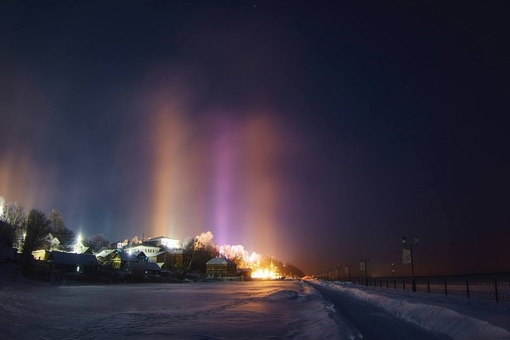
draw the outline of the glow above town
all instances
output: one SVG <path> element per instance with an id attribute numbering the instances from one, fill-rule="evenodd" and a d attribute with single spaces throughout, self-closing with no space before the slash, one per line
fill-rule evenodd
<path id="1" fill-rule="evenodd" d="M 242 243 L 247 247 L 271 254 L 275 251 L 276 241 L 278 198 L 281 182 L 277 170 L 277 156 L 282 144 L 279 139 L 275 120 L 264 114 L 244 114 L 237 118 L 235 114 L 222 114 L 206 115 L 199 119 L 191 120 L 185 116 L 187 106 L 175 104 L 180 102 L 155 98 L 154 118 L 148 128 L 153 134 L 153 140 L 148 152 L 150 160 L 148 166 L 153 173 L 151 224 L 145 231 L 146 235 L 154 236 L 187 237 L 186 230 L 202 227 L 202 231 L 211 230 L 214 234 L 218 243 Z"/>

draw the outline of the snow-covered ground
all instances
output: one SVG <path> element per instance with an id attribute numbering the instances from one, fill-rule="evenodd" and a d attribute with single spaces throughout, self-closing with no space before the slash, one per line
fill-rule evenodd
<path id="1" fill-rule="evenodd" d="M 318 339 L 352 339 L 369 338 L 346 316 L 341 315 L 340 308 L 322 297 L 316 288 L 327 289 L 339 295 L 368 301 L 372 307 L 377 309 L 379 317 L 410 320 L 430 330 L 420 329 L 433 338 L 438 332 L 460 338 L 510 338 L 510 304 L 443 297 L 434 297 L 384 290 L 365 289 L 331 283 L 291 281 L 215 282 L 174 284 L 141 284 L 87 285 L 69 284 L 55 285 L 32 282 L 19 277 L 13 282 L 14 276 L 0 270 L 0 339 L 120 339 L 131 338 L 144 339 L 175 338 L 216 339 L 291 338 Z M 450 324 L 463 320 L 459 325 L 463 332 L 450 331 L 456 327 L 430 328 L 431 320 L 441 321 Z M 387 338 L 400 338 L 389 333 Z M 348 304 L 341 308 L 351 308 Z"/>
<path id="2" fill-rule="evenodd" d="M 359 286 L 344 283 L 319 281 L 310 281 L 311 284 L 326 287 L 336 292 L 357 298 L 379 308 L 400 319 L 410 322 L 433 332 L 446 335 L 455 339 L 510 339 L 510 306 L 508 302 L 499 303 L 487 300 L 468 299 L 463 297 L 453 297 L 436 294 L 405 292 L 391 289 Z"/>
<path id="3" fill-rule="evenodd" d="M 141 339 L 180 338 L 210 339 L 269 338 L 342 338 L 341 332 L 346 334 L 347 330 L 341 330 L 329 316 L 329 306 L 314 289 L 297 281 L 210 282 L 174 284 L 63 285 L 34 284 L 26 281 L 14 283 L 0 279 L 0 339 L 122 339 L 126 338 Z"/>

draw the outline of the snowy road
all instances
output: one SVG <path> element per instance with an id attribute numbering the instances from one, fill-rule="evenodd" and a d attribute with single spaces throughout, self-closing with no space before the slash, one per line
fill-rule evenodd
<path id="1" fill-rule="evenodd" d="M 351 323 L 357 329 L 364 339 L 412 339 L 416 340 L 423 339 L 449 339 L 450 337 L 443 335 L 433 333 L 415 325 L 397 318 L 391 315 L 387 312 L 369 303 L 320 285 L 313 285 L 321 294 L 325 299 L 332 302 L 341 320 L 343 319 Z"/>
<path id="2" fill-rule="evenodd" d="M 20 283 L 0 278 L 0 339 L 7 339 L 198 339 L 257 339 L 261 338 L 342 339 L 438 339 L 438 334 L 404 321 L 380 307 L 351 295 L 359 288 L 341 287 L 337 285 L 315 282 L 311 284 L 299 281 L 208 282 L 204 283 L 169 284 L 68 285 L 56 286 L 26 282 Z M 476 338 L 482 338 L 489 331 L 498 338 L 507 338 L 508 332 L 484 322 L 446 310 L 457 315 L 455 320 L 463 322 L 463 327 L 475 324 L 477 333 L 472 330 L 460 334 L 459 339 L 470 338 L 468 334 L 477 334 Z M 381 296 L 371 294 L 381 301 L 391 301 Z M 415 304 L 405 305 L 405 300 L 401 305 L 408 307 Z M 441 319 L 448 315 L 443 313 Z M 507 320 L 494 319 L 499 322 Z M 441 310 L 433 309 L 434 313 Z"/>

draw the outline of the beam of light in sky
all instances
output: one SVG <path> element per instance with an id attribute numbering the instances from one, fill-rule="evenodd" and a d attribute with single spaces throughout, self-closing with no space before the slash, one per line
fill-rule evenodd
<path id="1" fill-rule="evenodd" d="M 49 209 L 48 204 L 51 196 L 55 189 L 53 186 L 53 176 L 50 167 L 44 168 L 42 165 L 34 163 L 29 154 L 17 148 L 14 152 L 10 150 L 0 158 L 0 193 L 6 201 L 15 201 L 28 208 Z"/>
<path id="2" fill-rule="evenodd" d="M 148 132 L 152 135 L 152 164 L 150 173 L 152 178 L 152 213 L 150 230 L 145 235 L 183 238 L 204 230 L 212 230 L 220 244 L 231 243 L 243 243 L 253 250 L 271 253 L 274 249 L 277 225 L 276 221 L 279 180 L 276 172 L 277 154 L 280 142 L 273 122 L 268 115 L 215 115 L 211 116 L 201 115 L 190 118 L 182 108 L 176 105 L 159 104 L 153 121 Z"/>
<path id="3" fill-rule="evenodd" d="M 253 244 L 248 244 L 252 250 L 256 243 L 258 248 L 263 245 L 262 252 L 268 255 L 276 249 L 277 225 L 276 219 L 279 189 L 279 180 L 276 170 L 277 153 L 279 152 L 280 144 L 274 122 L 267 116 L 262 115 L 251 118 L 246 124 L 244 129 L 246 157 L 244 166 L 245 182 L 245 193 L 248 197 L 244 212 L 245 236 L 248 240 L 252 240 Z"/>
<path id="4" fill-rule="evenodd" d="M 3 108 L 0 120 L 2 131 L 0 138 L 0 193 L 7 202 L 15 201 L 24 206 L 26 210 L 34 208 L 44 210 L 55 208 L 53 200 L 59 191 L 57 187 L 58 171 L 57 165 L 48 160 L 44 152 L 49 133 L 52 129 L 54 106 L 49 99 L 48 92 L 44 82 L 35 75 L 25 69 L 21 69 L 9 83 L 9 87 L 13 92 L 4 98 L 5 92 L 0 95 Z"/>
<path id="5" fill-rule="evenodd" d="M 146 129 L 145 134 L 149 136 L 148 150 L 149 154 L 148 175 L 151 181 L 149 218 L 150 224 L 143 226 L 146 235 L 151 237 L 164 236 L 181 239 L 207 229 L 207 223 L 212 224 L 213 220 L 207 220 L 204 211 L 206 205 L 207 183 L 210 166 L 208 162 L 208 139 L 204 134 L 201 120 L 194 121 L 188 116 L 185 108 L 179 104 L 177 100 L 173 101 L 162 95 L 156 102 L 152 115 L 152 120 Z"/>
<path id="6" fill-rule="evenodd" d="M 214 208 L 214 224 L 217 240 L 221 243 L 227 242 L 229 233 L 234 231 L 234 216 L 235 202 L 234 191 L 236 186 L 237 174 L 236 163 L 238 163 L 238 159 L 236 159 L 236 147 L 237 141 L 234 135 L 234 124 L 225 118 L 220 117 L 216 123 L 216 131 L 218 135 L 215 138 L 213 157 L 214 167 L 214 200 L 213 204 Z"/>
<path id="7" fill-rule="evenodd" d="M 154 236 L 169 236 L 173 237 L 176 231 L 177 218 L 179 213 L 178 208 L 179 201 L 184 198 L 178 196 L 182 191 L 187 179 L 183 172 L 183 165 L 185 154 L 184 146 L 183 144 L 186 138 L 187 128 L 184 121 L 176 107 L 166 106 L 157 113 L 157 117 L 155 121 L 154 132 L 155 143 L 153 144 L 155 158 L 154 163 L 153 186 L 153 200 L 152 227 L 155 232 Z"/>

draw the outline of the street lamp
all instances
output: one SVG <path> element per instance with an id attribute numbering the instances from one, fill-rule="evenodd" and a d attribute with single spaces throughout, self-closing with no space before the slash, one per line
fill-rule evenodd
<path id="1" fill-rule="evenodd" d="M 393 279 L 395 276 L 395 266 L 394 268 L 395 264 L 394 263 L 390 264 L 392 265 L 392 271 Z"/>
<path id="2" fill-rule="evenodd" d="M 367 261 L 370 261 L 370 254 L 367 258 L 363 258 L 360 254 L 360 269 L 363 270 L 364 268 L 365 278 L 365 285 L 368 286 L 368 282 L 367 267 Z"/>
<path id="3" fill-rule="evenodd" d="M 339 279 L 339 271 L 340 267 L 338 266 L 336 266 L 337 274 L 337 281 L 341 281 Z"/>
<path id="4" fill-rule="evenodd" d="M 405 236 L 402 237 L 403 249 L 404 251 L 407 250 L 409 251 L 409 260 L 406 255 L 405 257 L 405 251 L 403 254 L 402 259 L 403 257 L 403 262 L 404 264 L 411 263 L 412 277 L 412 291 L 416 293 L 416 282 L 415 277 L 414 266 L 413 245 L 412 243 L 406 244 L 407 241 Z M 414 244 L 417 245 L 419 240 L 417 236 L 414 239 Z"/>
<path id="5" fill-rule="evenodd" d="M 77 253 L 80 251 L 81 251 L 81 247 L 80 244 L 81 246 L 82 237 L 81 233 L 79 234 L 78 235 L 76 240 L 76 244 L 74 246 L 74 252 Z"/>
<path id="6" fill-rule="evenodd" d="M 352 261 L 351 263 L 345 263 L 346 271 L 346 272 L 348 275 L 348 280 L 350 283 L 351 279 L 351 273 L 350 269 L 352 265 Z"/>

